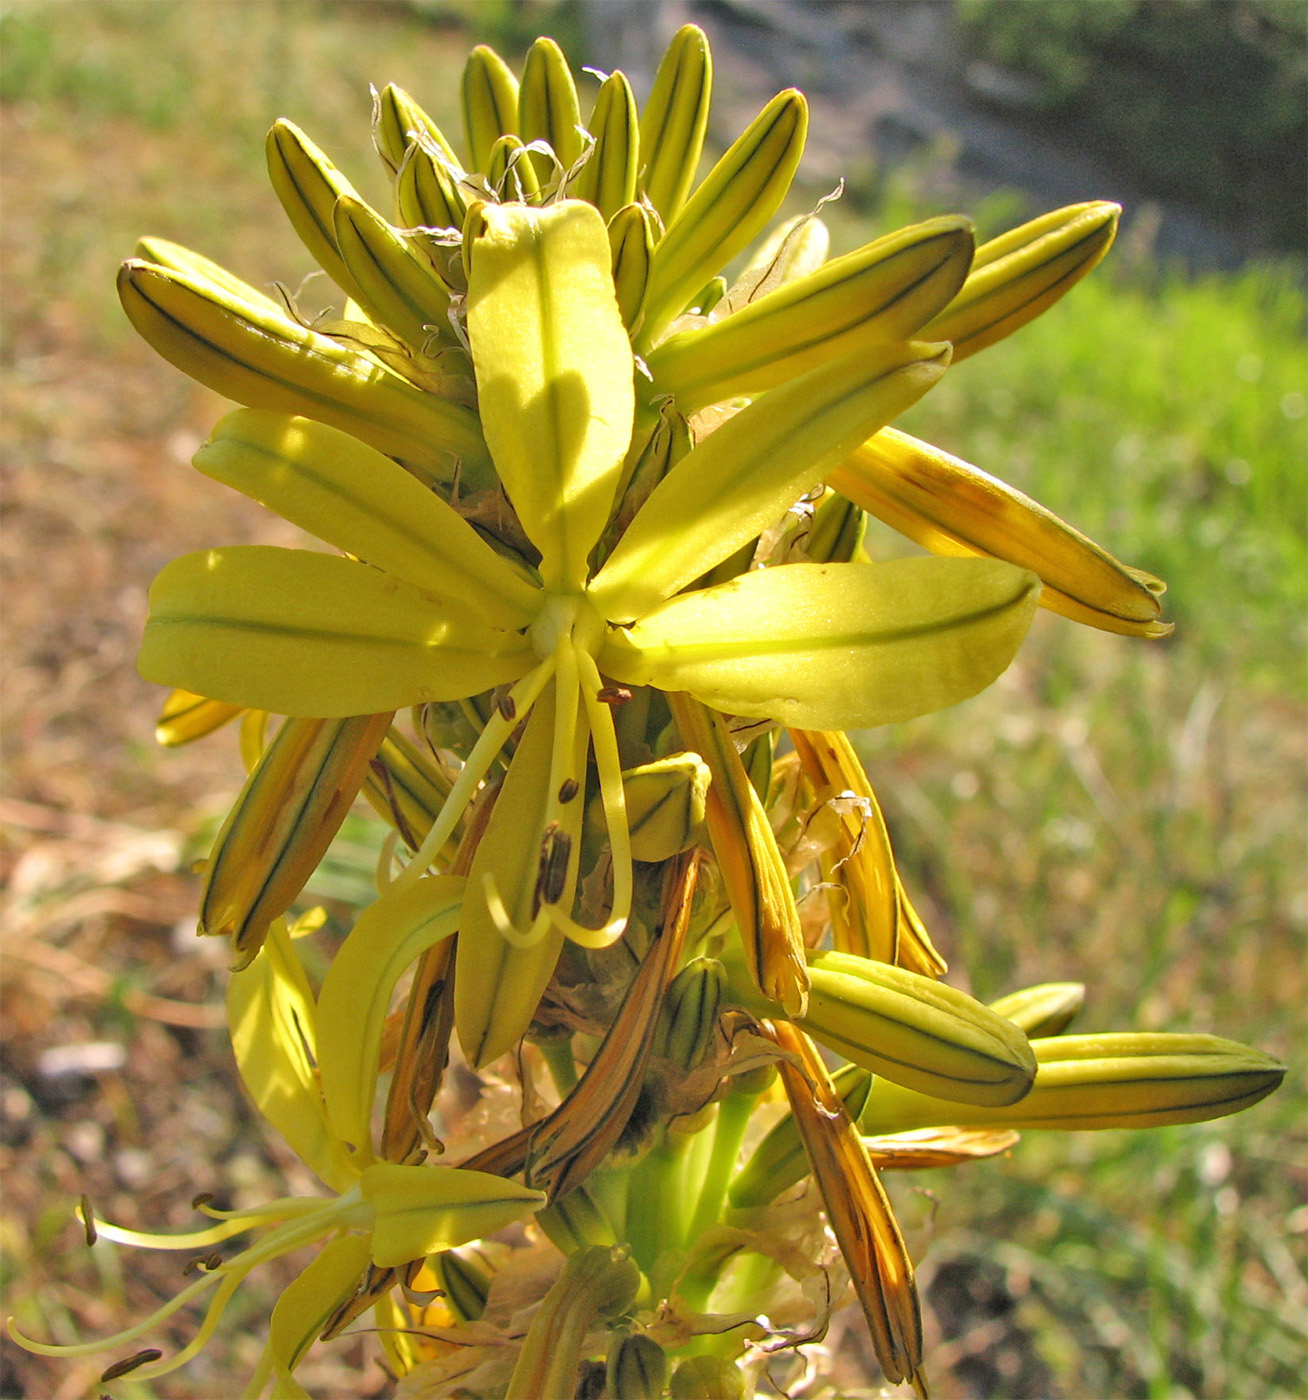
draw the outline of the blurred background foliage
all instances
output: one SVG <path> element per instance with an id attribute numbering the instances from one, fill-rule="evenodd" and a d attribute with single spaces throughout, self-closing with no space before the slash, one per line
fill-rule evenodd
<path id="1" fill-rule="evenodd" d="M 1043 125 L 1056 121 L 1074 140 L 1112 153 L 1159 192 L 1184 196 L 1208 207 L 1230 206 L 1259 225 L 1265 237 L 1288 249 L 1302 245 L 1308 220 L 1308 174 L 1303 93 L 1308 76 L 1303 5 L 1261 0 L 957 0 L 965 47 L 977 57 L 1007 66 L 1033 80 L 1024 97 L 1032 117 Z"/>
<path id="2" fill-rule="evenodd" d="M 909 887 L 960 978 L 985 998 L 1044 979 L 1087 982 L 1086 1028 L 1209 1030 L 1259 1044 L 1291 1064 L 1285 1090 L 1240 1119 L 1152 1134 L 1029 1135 L 1006 1161 L 893 1179 L 932 1307 L 930 1373 L 940 1396 L 1198 1397 L 1251 1400 L 1304 1394 L 1308 1300 L 1308 1098 L 1305 1094 L 1305 833 L 1308 392 L 1302 234 L 1304 8 L 1271 0 L 959 0 L 954 31 L 965 55 L 1030 76 L 1013 120 L 1065 127 L 1131 156 L 1147 192 L 1249 210 L 1264 251 L 1226 270 L 1192 271 L 1157 251 L 1148 219 L 1131 217 L 1110 260 L 1046 317 L 949 374 L 905 425 L 1019 486 L 1128 561 L 1166 577 L 1174 638 L 1146 645 L 1041 616 L 1018 663 L 993 690 L 956 710 L 862 738 Z M 174 1266 L 84 1251 L 66 1210 L 87 1189 L 105 1215 L 148 1227 L 183 1229 L 195 1191 L 280 1195 L 286 1159 L 253 1130 L 217 1030 L 176 1024 L 173 1003 L 218 1003 L 226 956 L 191 936 L 197 883 L 188 870 L 241 777 L 232 734 L 165 754 L 150 739 L 156 695 L 132 671 L 146 582 L 169 556 L 216 542 L 288 542 L 278 526 L 185 466 L 222 407 L 133 339 L 112 295 L 115 265 L 144 231 L 188 243 L 257 284 L 296 284 L 311 269 L 265 183 L 262 139 L 274 116 L 293 118 L 381 205 L 387 193 L 369 138 L 367 83 L 399 82 L 455 132 L 459 70 L 469 42 L 490 41 L 513 57 L 544 28 L 580 63 L 613 64 L 589 47 L 593 6 L 505 0 L 277 3 L 9 0 L 0 8 L 5 524 L 0 563 L 7 605 L 5 863 L 10 929 L 4 996 L 4 1280 L 11 1311 L 63 1340 L 120 1326 L 173 1287 Z M 827 207 L 838 252 L 957 199 L 934 148 L 891 168 L 849 149 L 847 198 Z M 771 91 L 735 48 L 729 22 L 818 24 L 853 13 L 848 4 L 652 4 L 648 20 L 703 22 L 714 41 L 719 77 L 718 148 Z M 249 1361 L 263 1304 L 256 1284 L 248 1310 L 198 1365 L 148 1394 L 213 1398 Z M 334 849 L 318 894 L 347 906 L 367 892 L 372 838 L 360 814 Z M 57 1368 L 7 1350 L 0 1394 L 75 1394 L 105 1363 Z M 960 202 L 988 236 L 1039 209 L 1031 191 L 1000 187 Z M 322 1394 L 342 1394 L 331 1350 L 303 1374 Z M 815 89 L 814 135 L 840 124 L 840 101 Z M 829 191 L 830 153 L 794 202 L 798 212 Z M 121 1060 L 85 1057 L 75 1075 L 55 1067 L 100 1044 L 122 1048 Z M 887 531 L 871 530 L 875 558 L 904 549 Z M 1221 81 L 1192 71 L 1221 57 Z M 1111 181 L 1076 196 L 1115 198 Z"/>

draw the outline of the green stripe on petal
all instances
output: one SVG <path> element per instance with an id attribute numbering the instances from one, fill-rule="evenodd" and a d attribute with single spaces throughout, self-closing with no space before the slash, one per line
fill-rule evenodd
<path id="1" fill-rule="evenodd" d="M 389 458 L 350 435 L 314 421 L 253 410 L 238 410 L 222 420 L 193 460 L 198 470 L 246 494 L 324 541 L 411 584 L 472 608 L 492 625 L 514 630 L 528 624 L 539 610 L 540 591 L 519 571 L 491 549 L 453 508 Z"/>
<path id="2" fill-rule="evenodd" d="M 603 220 L 592 206 L 568 200 L 547 209 L 485 205 L 472 244 L 467 323 L 475 363 L 483 425 L 495 466 L 526 532 L 542 554 L 541 572 L 547 586 L 582 587 L 588 557 L 607 521 L 620 469 L 629 445 L 634 411 L 633 360 L 614 292 L 609 241 Z"/>
<path id="3" fill-rule="evenodd" d="M 778 521 L 790 507 L 877 429 L 921 397 L 943 374 L 951 353 L 946 346 L 908 342 L 845 356 L 761 397 L 707 436 L 666 475 L 644 503 L 588 591 L 604 617 L 619 623 L 637 618 L 690 583 Z"/>
<path id="4" fill-rule="evenodd" d="M 677 597 L 627 630 L 612 632 L 597 661 L 605 673 L 624 683 L 688 691 L 713 708 L 737 715 L 767 717 L 805 729 L 844 729 L 894 723 L 951 706 L 989 685 L 1010 664 L 1035 612 L 1040 586 L 1034 575 L 997 561 L 916 559 L 880 564 L 793 565 L 751 572 L 716 587 Z"/>
<path id="5" fill-rule="evenodd" d="M 456 603 L 452 605 L 355 560 L 263 545 L 199 551 L 171 562 L 154 581 L 139 666 L 144 678 L 252 708 L 305 717 L 330 718 L 392 710 L 431 700 L 463 698 L 522 675 L 535 659 L 519 635 L 491 629 Z"/>

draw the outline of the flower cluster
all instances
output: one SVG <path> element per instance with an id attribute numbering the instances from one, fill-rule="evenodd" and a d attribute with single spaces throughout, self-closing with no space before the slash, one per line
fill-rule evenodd
<path id="1" fill-rule="evenodd" d="M 941 979 L 947 968 L 901 882 L 876 796 L 845 731 L 939 711 L 983 689 L 1010 664 L 1038 606 L 1123 635 L 1160 637 L 1160 581 L 1125 565 L 1005 483 L 888 425 L 958 361 L 1014 331 L 1062 296 L 1110 247 L 1119 210 L 1106 202 L 1063 208 L 977 248 L 966 219 L 936 217 L 831 260 L 817 212 L 769 228 L 800 164 L 808 116 L 801 93 L 779 93 L 696 185 L 708 114 L 712 61 L 702 33 L 690 26 L 673 39 L 642 112 L 621 72 L 603 78 L 588 117 L 558 46 L 534 43 L 519 80 L 489 48 L 474 49 L 464 73 L 462 154 L 401 89 L 378 94 L 373 131 L 395 187 L 390 219 L 369 206 L 305 135 L 283 120 L 267 140 L 272 185 L 306 246 L 346 299 L 338 319 L 309 321 L 193 252 L 152 238 L 121 269 L 120 296 L 136 329 L 179 369 L 244 405 L 220 421 L 194 464 L 319 538 L 333 551 L 214 547 L 168 564 L 152 586 L 141 672 L 174 689 L 159 723 L 163 743 L 187 742 L 240 715 L 249 776 L 206 862 L 199 932 L 232 939 L 229 1031 L 252 1100 L 330 1193 L 211 1215 L 210 1227 L 168 1240 L 104 1225 L 83 1205 L 88 1237 L 191 1252 L 201 1273 L 162 1313 L 107 1341 L 30 1348 L 63 1356 L 126 1347 L 191 1298 L 213 1294 L 193 1343 L 173 1357 L 142 1350 L 106 1370 L 103 1384 L 161 1376 L 194 1355 L 251 1268 L 311 1242 L 320 1248 L 272 1311 L 263 1359 L 245 1394 L 306 1395 L 293 1373 L 306 1351 L 369 1312 L 403 1396 L 747 1395 L 771 1353 L 816 1338 L 851 1283 L 886 1377 L 926 1391 L 914 1270 L 878 1173 L 958 1163 L 1009 1149 L 1019 1128 L 1080 1129 L 1198 1121 L 1249 1106 L 1276 1087 L 1283 1070 L 1262 1053 L 1205 1035 L 1063 1035 L 1082 999 L 1077 985 L 1034 987 L 986 1007 Z M 289 913 L 360 792 L 394 829 L 379 858 L 378 888 L 315 986 L 295 948 L 322 920 Z M 526 1081 L 518 1126 L 477 1130 L 443 1089 L 454 1056 L 504 1098 L 508 1055 Z M 925 557 L 877 563 L 860 543 L 867 511 L 927 548 Z M 230 1258 L 215 1246 L 247 1232 L 255 1241 Z"/>

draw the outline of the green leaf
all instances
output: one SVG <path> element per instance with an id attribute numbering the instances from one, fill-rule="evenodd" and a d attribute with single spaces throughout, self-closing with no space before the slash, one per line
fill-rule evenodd
<path id="1" fill-rule="evenodd" d="M 243 546 L 190 553 L 168 564 L 151 586 L 149 615 L 139 662 L 143 677 L 242 706 L 304 717 L 328 718 L 388 711 L 430 700 L 459 699 L 521 676 L 535 660 L 518 633 L 492 629 L 460 608 L 352 559 L 266 546 Z"/>
<path id="2" fill-rule="evenodd" d="M 791 565 L 751 572 L 716 587 L 679 596 L 626 631 L 612 632 L 598 660 L 603 671 L 622 683 L 688 691 L 713 708 L 734 714 L 772 718 L 808 730 L 856 728 L 897 722 L 948 707 L 988 686 L 1010 663 L 1030 623 L 1040 591 L 1035 575 L 995 561 L 915 559 L 878 564 Z"/>
<path id="3" fill-rule="evenodd" d="M 604 222 L 593 206 L 567 200 L 546 209 L 485 205 L 473 233 L 467 321 L 476 372 L 482 421 L 495 466 L 529 538 L 542 552 L 541 573 L 547 587 L 582 588 L 587 574 L 587 558 L 608 519 L 619 472 L 629 444 L 634 413 L 633 358 L 614 292 L 610 248 Z"/>

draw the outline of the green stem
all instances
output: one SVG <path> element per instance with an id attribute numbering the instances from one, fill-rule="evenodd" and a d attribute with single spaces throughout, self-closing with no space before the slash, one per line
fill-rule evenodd
<path id="1" fill-rule="evenodd" d="M 669 1133 L 646 1156 L 632 1172 L 628 1198 L 627 1235 L 635 1259 L 646 1274 L 652 1274 L 661 1254 L 682 1249 L 688 1217 L 685 1184 L 685 1166 L 692 1139 L 686 1135 Z"/>
<path id="2" fill-rule="evenodd" d="M 573 1048 L 573 1037 L 569 1034 L 542 1034 L 535 1042 L 545 1059 L 547 1068 L 561 1099 L 566 1097 L 578 1082 L 576 1063 Z"/>
<path id="3" fill-rule="evenodd" d="M 687 1238 L 695 1240 L 718 1221 L 731 1177 L 735 1169 L 743 1137 L 753 1114 L 759 1097 L 758 1093 L 732 1091 L 719 1103 L 711 1153 Z"/>

